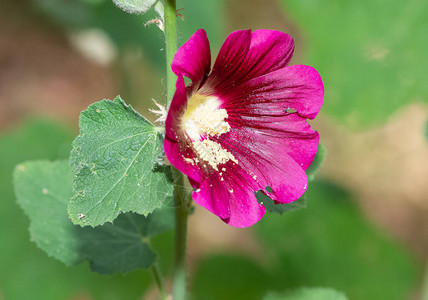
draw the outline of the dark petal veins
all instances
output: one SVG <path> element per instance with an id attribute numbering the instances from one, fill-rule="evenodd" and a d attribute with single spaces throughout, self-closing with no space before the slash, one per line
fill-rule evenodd
<path id="1" fill-rule="evenodd" d="M 259 204 L 253 192 L 262 190 L 278 203 L 289 203 L 301 197 L 307 188 L 307 178 L 304 171 L 311 163 L 318 149 L 319 135 L 309 125 L 305 119 L 315 117 L 319 111 L 323 102 L 324 90 L 323 84 L 317 70 L 307 66 L 287 66 L 292 56 L 294 45 L 290 36 L 280 32 L 268 30 L 258 30 L 252 33 L 248 30 L 237 31 L 230 34 L 223 45 L 210 75 L 207 77 L 210 67 L 209 46 L 205 31 L 199 29 L 187 43 L 180 48 L 175 57 L 172 66 L 174 72 L 178 75 L 177 90 L 171 103 L 166 122 L 166 135 L 164 147 L 166 156 L 175 167 L 186 175 L 194 188 L 193 199 L 232 226 L 241 227 L 251 226 L 262 218 L 265 212 L 264 206 Z M 195 155 L 180 125 L 181 118 L 186 108 L 188 98 L 196 89 L 199 94 L 217 96 L 222 103 L 220 108 L 225 108 L 229 116 L 226 120 L 231 127 L 231 131 L 210 138 L 232 154 L 235 158 L 221 165 L 215 170 L 203 161 L 197 164 L 191 163 Z M 193 82 L 192 86 L 185 88 L 183 76 L 189 77 Z M 274 191 L 269 194 L 265 189 L 269 185 Z M 291 108 L 293 113 L 285 111 Z"/>
<path id="2" fill-rule="evenodd" d="M 201 184 L 199 188 L 194 192 L 192 196 L 195 202 L 204 207 L 221 218 L 225 222 L 234 227 L 247 227 L 252 225 L 257 222 L 262 218 L 266 211 L 263 205 L 259 204 L 254 196 L 254 192 L 246 180 L 238 173 L 229 173 L 226 171 L 221 174 L 217 172 L 210 174 Z M 233 168 L 226 164 L 226 168 L 230 170 Z M 220 181 L 222 177 L 225 181 Z"/>
<path id="3" fill-rule="evenodd" d="M 317 115 L 322 105 L 324 96 L 324 87 L 320 76 L 314 68 L 302 65 L 294 65 L 276 71 L 263 76 L 258 77 L 246 82 L 241 85 L 218 94 L 224 101 L 223 106 L 229 113 L 233 113 L 237 115 L 264 116 L 280 116 L 285 114 L 284 111 L 289 108 L 295 109 L 300 116 L 312 119 Z"/>
<path id="4" fill-rule="evenodd" d="M 222 141 L 222 145 L 235 156 L 239 163 L 230 170 L 233 174 L 239 173 L 242 177 L 246 178 L 247 184 L 250 185 L 253 191 L 262 190 L 269 186 L 273 189 L 274 193 L 269 195 L 273 199 L 281 203 L 287 203 L 295 201 L 302 196 L 307 187 L 307 179 L 306 174 L 300 165 L 288 154 L 288 150 L 279 143 L 280 139 L 267 139 L 261 135 L 255 134 L 250 130 L 241 129 L 231 131 L 229 135 Z M 239 165 L 239 169 L 235 168 Z"/>
<path id="5" fill-rule="evenodd" d="M 306 170 L 312 162 L 318 148 L 319 138 L 319 134 L 311 128 L 305 119 L 294 113 L 281 116 L 275 116 L 251 114 L 242 114 L 229 113 L 228 123 L 239 132 L 243 131 L 248 138 L 250 144 L 255 138 L 264 140 L 264 143 L 273 149 L 272 151 L 278 151 L 275 149 L 280 149 L 297 162 L 303 170 Z"/>
<path id="6" fill-rule="evenodd" d="M 301 166 L 291 157 L 286 153 L 285 149 L 274 141 L 261 138 L 249 130 L 236 129 L 227 134 L 227 138 L 219 139 L 223 147 L 233 154 L 238 161 L 237 165 L 231 161 L 219 167 L 219 172 L 213 171 L 209 174 L 205 174 L 198 190 L 193 195 L 193 200 L 217 215 L 230 225 L 237 227 L 249 227 L 261 219 L 265 212 L 265 208 L 259 204 L 254 194 L 256 190 L 264 190 L 271 198 L 279 203 L 289 203 L 301 197 L 307 188 L 307 177 Z M 273 193 L 268 193 L 265 189 L 268 185 L 273 189 Z"/>
<path id="7" fill-rule="evenodd" d="M 294 49 L 294 44 L 292 38 L 288 35 L 279 31 L 267 30 L 257 30 L 252 33 L 248 30 L 236 31 L 230 34 L 224 43 L 214 64 L 213 70 L 205 84 L 208 87 L 214 87 L 217 93 L 241 84 L 246 81 L 263 75 L 284 67 L 288 64 L 292 56 Z"/>

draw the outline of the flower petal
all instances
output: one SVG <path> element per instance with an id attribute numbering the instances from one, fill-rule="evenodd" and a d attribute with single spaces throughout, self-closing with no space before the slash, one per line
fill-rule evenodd
<path id="1" fill-rule="evenodd" d="M 264 206 L 257 201 L 254 192 L 261 190 L 278 203 L 289 203 L 301 197 L 307 188 L 307 177 L 304 171 L 313 160 L 318 148 L 319 136 L 309 125 L 306 119 L 315 117 L 322 106 L 324 91 L 323 84 L 317 71 L 307 66 L 295 66 L 287 67 L 294 49 L 293 39 L 285 33 L 269 30 L 258 30 L 252 33 L 248 30 L 237 31 L 230 34 L 223 45 L 210 75 L 210 60 L 209 45 L 205 31 L 199 30 L 178 51 L 172 64 L 172 69 L 178 76 L 175 94 L 171 103 L 166 122 L 165 152 L 167 157 L 175 167 L 189 177 L 189 181 L 194 188 L 193 199 L 232 226 L 241 227 L 251 226 L 262 218 L 266 210 Z M 203 156 L 195 145 L 186 136 L 180 123 L 187 106 L 188 99 L 193 93 L 216 97 L 221 104 L 219 108 L 227 111 L 225 122 L 230 126 L 227 132 L 209 136 L 210 142 L 217 146 L 213 148 L 213 156 Z M 192 85 L 186 88 L 183 76 L 187 76 L 193 81 Z M 220 160 L 217 155 L 223 155 Z"/>
<path id="2" fill-rule="evenodd" d="M 222 145 L 237 158 L 238 164 L 228 170 L 233 177 L 237 174 L 247 182 L 251 187 L 253 191 L 261 190 L 265 190 L 267 186 L 272 187 L 273 193 L 266 193 L 274 200 L 281 203 L 289 203 L 294 201 L 301 197 L 307 188 L 307 177 L 301 165 L 296 162 L 288 153 L 288 149 L 279 143 L 280 139 L 271 139 L 256 133 L 252 130 L 239 129 L 231 131 L 227 138 L 223 140 Z"/>
<path id="3" fill-rule="evenodd" d="M 251 186 L 246 182 L 239 181 L 237 174 L 232 174 L 233 178 L 222 182 L 219 173 L 213 173 L 203 181 L 198 189 L 193 193 L 192 197 L 196 203 L 204 207 L 222 219 L 226 223 L 235 227 L 248 227 L 259 221 L 264 215 L 266 210 L 264 206 L 258 203 Z M 225 171 L 224 176 L 228 176 Z"/>
<path id="4" fill-rule="evenodd" d="M 295 162 L 293 158 L 289 156 L 285 148 L 271 140 L 266 140 L 250 130 L 236 129 L 229 133 L 227 138 L 222 140 L 222 146 L 235 156 L 238 163 L 229 162 L 222 166 L 219 172 L 204 173 L 202 182 L 193 194 L 193 199 L 199 204 L 218 216 L 231 226 L 240 227 L 248 227 L 259 221 L 265 213 L 265 207 L 257 202 L 254 191 L 262 190 L 274 200 L 279 203 L 288 203 L 296 200 L 301 197 L 307 188 L 307 177 L 301 166 Z M 266 191 L 267 185 L 273 189 L 272 194 Z"/>
<path id="5" fill-rule="evenodd" d="M 167 158 L 172 165 L 191 179 L 197 182 L 201 182 L 201 172 L 196 165 L 186 162 L 186 159 L 192 159 L 194 155 L 186 143 L 186 139 L 183 132 L 180 129 L 180 118 L 187 106 L 187 92 L 183 77 L 179 76 L 176 83 L 176 91 L 170 105 L 167 117 L 165 123 L 165 131 L 164 150 Z"/>
<path id="6" fill-rule="evenodd" d="M 298 65 L 293 65 L 278 70 L 263 76 L 253 79 L 219 94 L 219 96 L 226 100 L 224 107 L 228 112 L 233 110 L 242 113 L 247 113 L 251 115 L 264 115 L 279 116 L 284 115 L 284 111 L 290 108 L 295 109 L 301 117 L 313 119 L 317 115 L 322 105 L 324 96 L 324 87 L 320 76 L 316 70 L 310 66 Z"/>
<path id="7" fill-rule="evenodd" d="M 171 65 L 173 72 L 178 76 L 185 76 L 190 78 L 194 84 L 202 82 L 205 77 L 209 74 L 211 65 L 210 48 L 209 42 L 205 30 L 199 28 L 191 37 L 187 42 L 180 47 L 175 55 Z"/>
<path id="8" fill-rule="evenodd" d="M 165 121 L 166 138 L 172 141 L 178 142 L 180 137 L 176 135 L 180 133 L 179 123 L 179 119 L 184 112 L 187 106 L 187 92 L 183 76 L 178 76 L 176 84 L 176 90 L 170 104 L 167 117 Z"/>
<path id="9" fill-rule="evenodd" d="M 238 85 L 246 81 L 285 67 L 289 62 L 292 56 L 294 49 L 294 43 L 292 38 L 288 35 L 279 31 L 269 30 L 257 30 L 252 33 L 248 30 L 240 30 L 230 34 L 224 43 L 215 62 L 212 72 L 207 81 L 207 86 L 215 87 L 216 91 L 225 89 L 225 88 Z"/>
<path id="10" fill-rule="evenodd" d="M 260 137 L 274 149 L 280 149 L 296 161 L 300 165 L 303 170 L 306 170 L 312 162 L 317 152 L 319 141 L 319 134 L 310 127 L 306 120 L 295 113 L 287 113 L 282 116 L 277 116 L 264 114 L 250 113 L 245 113 L 238 111 L 228 110 L 229 116 L 228 121 L 231 127 L 236 128 L 247 129 L 246 135 L 254 135 L 250 140 Z"/>

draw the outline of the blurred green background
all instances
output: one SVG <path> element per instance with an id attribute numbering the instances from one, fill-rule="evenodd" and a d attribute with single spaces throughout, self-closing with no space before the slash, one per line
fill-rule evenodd
<path id="1" fill-rule="evenodd" d="M 268 291 L 281 291 L 306 286 L 331 287 L 344 292 L 351 299 L 422 299 L 424 265 L 428 257 L 428 144 L 425 138 L 428 110 L 428 86 L 426 82 L 428 35 L 428 2 L 423 0 L 396 1 L 376 0 L 348 1 L 326 0 L 275 1 L 257 0 L 176 0 L 184 19 L 178 18 L 180 43 L 186 41 L 197 28 L 206 28 L 214 57 L 229 32 L 238 29 L 275 29 L 289 33 L 295 39 L 296 49 L 292 64 L 310 64 L 320 72 L 325 84 L 325 102 L 320 114 L 311 124 L 319 131 L 328 154 L 318 180 L 311 185 L 308 194 L 308 208 L 282 215 L 266 215 L 262 221 L 250 229 L 230 228 L 205 210 L 198 208 L 190 220 L 189 249 L 190 288 L 194 299 L 260 299 Z M 154 119 L 146 110 L 153 107 L 152 98 L 164 104 L 165 97 L 163 36 L 155 25 L 143 26 L 155 15 L 131 16 L 117 9 L 110 0 L 0 0 L 0 299 L 156 299 L 150 273 L 143 270 L 124 275 L 106 276 L 90 273 L 87 265 L 67 268 L 41 251 L 29 239 L 27 218 L 15 202 L 12 183 L 12 170 L 16 164 L 26 160 L 67 158 L 72 140 L 77 133 L 78 114 L 91 103 L 104 98 L 112 99 L 118 94 L 146 117 Z M 169 276 L 172 263 L 172 232 L 156 237 L 153 244 L 160 254 L 160 263 L 164 273 Z"/>

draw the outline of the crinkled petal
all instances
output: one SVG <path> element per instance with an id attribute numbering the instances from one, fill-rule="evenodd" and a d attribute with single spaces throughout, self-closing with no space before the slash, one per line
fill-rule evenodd
<path id="1" fill-rule="evenodd" d="M 201 171 L 196 165 L 188 163 L 186 159 L 192 160 L 194 156 L 193 150 L 192 152 L 186 143 L 186 139 L 183 132 L 180 129 L 180 118 L 183 114 L 187 106 L 187 93 L 183 77 L 179 75 L 176 85 L 176 91 L 172 100 L 165 123 L 165 131 L 164 150 L 167 158 L 172 165 L 191 179 L 197 182 L 201 182 Z"/>
<path id="2" fill-rule="evenodd" d="M 294 43 L 292 38 L 288 35 L 282 32 L 271 30 L 256 30 L 252 34 L 250 30 L 240 30 L 230 34 L 224 43 L 215 62 L 212 72 L 207 81 L 206 86 L 210 87 L 214 87 L 216 91 L 221 91 L 229 87 L 238 85 L 246 81 L 285 67 L 289 62 L 292 56 L 294 49 Z"/>
<path id="3" fill-rule="evenodd" d="M 179 48 L 173 59 L 171 67 L 174 73 L 178 76 L 185 76 L 191 79 L 195 85 L 200 83 L 209 74 L 211 65 L 210 48 L 209 42 L 205 30 L 199 28 L 188 41 Z"/>

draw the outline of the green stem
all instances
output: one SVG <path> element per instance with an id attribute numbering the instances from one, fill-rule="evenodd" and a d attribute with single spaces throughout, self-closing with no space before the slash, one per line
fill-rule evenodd
<path id="1" fill-rule="evenodd" d="M 189 211 L 190 202 L 187 201 L 184 188 L 183 175 L 177 170 L 173 169 L 174 183 L 175 216 L 175 261 L 173 279 L 173 300 L 186 300 L 186 249 L 187 227 L 187 222 Z"/>
<path id="2" fill-rule="evenodd" d="M 177 170 L 173 168 L 174 188 L 175 214 L 175 261 L 173 279 L 173 300 L 186 300 L 186 248 L 187 226 L 187 222 L 189 211 L 190 201 L 187 201 L 185 192 L 183 175 Z M 175 91 L 175 85 L 176 77 L 171 69 L 171 64 L 174 56 L 177 50 L 176 12 L 176 0 L 165 0 L 165 11 L 164 15 L 165 19 L 165 39 L 166 45 L 167 77 L 167 106 L 169 106 Z"/>
<path id="3" fill-rule="evenodd" d="M 165 290 L 161 274 L 160 270 L 157 263 L 156 262 L 153 266 L 152 264 L 151 270 L 154 280 L 157 286 L 162 298 L 162 300 L 168 300 L 168 297 L 165 291 Z"/>
<path id="4" fill-rule="evenodd" d="M 177 50 L 177 42 L 176 19 L 176 0 L 165 0 L 165 9 L 164 13 L 165 25 L 165 33 L 166 53 L 167 71 L 166 69 L 167 89 L 167 108 L 171 101 L 175 91 L 175 84 L 176 78 L 175 74 L 171 71 L 171 64 L 174 56 Z"/>

